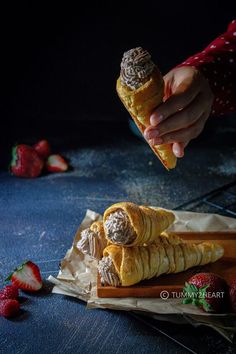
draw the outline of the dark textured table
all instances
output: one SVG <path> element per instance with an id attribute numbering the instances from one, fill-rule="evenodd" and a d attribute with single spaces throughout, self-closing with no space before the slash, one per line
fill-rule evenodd
<path id="1" fill-rule="evenodd" d="M 39 265 L 45 279 L 51 274 L 56 276 L 60 261 L 69 247 L 87 208 L 101 212 L 112 203 L 124 200 L 172 208 L 234 180 L 236 172 L 235 159 L 235 120 L 230 117 L 223 122 L 209 123 L 208 127 L 200 139 L 189 146 L 185 158 L 179 161 L 177 168 L 170 172 L 165 171 L 148 146 L 140 139 L 131 134 L 125 123 L 98 123 L 67 128 L 62 123 L 57 133 L 52 130 L 22 133 L 18 132 L 18 141 L 33 142 L 43 134 L 51 140 L 55 152 L 60 152 L 70 159 L 73 169 L 67 173 L 49 174 L 33 180 L 16 178 L 10 175 L 3 166 L 0 175 L 0 273 L 1 281 L 16 266 L 25 259 L 31 259 Z M 183 353 L 187 351 L 161 334 L 145 325 L 126 312 L 98 310 L 87 310 L 84 303 L 64 296 L 50 294 L 51 286 L 46 281 L 44 290 L 37 295 L 24 295 L 21 315 L 15 319 L 9 320 L 0 317 L 0 354 L 58 353 Z M 217 344 L 218 352 L 232 353 L 234 347 L 210 329 L 204 328 L 194 329 L 190 326 L 167 324 L 160 322 L 156 324 L 164 330 L 169 329 L 176 339 L 190 346 L 197 352 L 210 353 Z M 16 136 L 6 139 L 5 152 L 1 152 L 3 161 L 9 162 L 9 148 Z"/>

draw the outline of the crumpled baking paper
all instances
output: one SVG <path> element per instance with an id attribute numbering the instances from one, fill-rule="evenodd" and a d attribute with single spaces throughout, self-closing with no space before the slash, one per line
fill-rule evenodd
<path id="1" fill-rule="evenodd" d="M 98 298 L 96 294 L 97 278 L 97 261 L 92 259 L 88 255 L 84 255 L 77 249 L 76 245 L 80 238 L 81 231 L 88 227 L 95 221 L 103 219 L 101 215 L 91 210 L 87 210 L 86 214 L 75 235 L 72 245 L 61 262 L 61 268 L 56 278 L 50 275 L 48 279 L 54 284 L 53 293 L 61 294 L 78 298 L 86 302 L 88 308 L 96 308 L 120 310 L 140 312 L 146 316 L 151 316 L 157 319 L 164 319 L 176 323 L 188 322 L 195 326 L 205 325 L 211 327 L 217 331 L 228 340 L 232 341 L 233 336 L 236 331 L 236 315 L 232 314 L 211 314 L 205 313 L 193 305 L 182 305 L 180 299 L 169 299 L 165 300 L 158 298 Z M 236 219 L 230 218 L 215 214 L 199 213 L 180 211 L 173 211 L 175 215 L 176 219 L 174 223 L 168 230 L 175 231 L 206 231 L 236 231 Z"/>

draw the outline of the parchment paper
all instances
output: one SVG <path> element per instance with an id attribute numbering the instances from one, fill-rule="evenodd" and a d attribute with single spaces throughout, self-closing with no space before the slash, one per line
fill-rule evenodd
<path id="1" fill-rule="evenodd" d="M 75 297 L 87 302 L 87 308 L 96 308 L 121 310 L 130 311 L 140 311 L 145 315 L 154 316 L 152 317 L 164 316 L 171 321 L 182 323 L 184 320 L 196 326 L 203 325 L 207 325 L 213 328 L 226 338 L 231 341 L 234 332 L 236 332 L 236 315 L 222 314 L 218 315 L 205 313 L 193 305 L 185 305 L 181 304 L 181 299 L 171 299 L 163 300 L 159 298 L 98 298 L 96 294 L 97 278 L 97 261 L 88 256 L 83 255 L 77 248 L 76 245 L 80 238 L 80 234 L 82 230 L 90 226 L 94 221 L 103 219 L 101 215 L 91 210 L 87 210 L 86 214 L 75 235 L 72 245 L 61 262 L 61 268 L 56 278 L 49 276 L 48 280 L 55 284 L 53 291 L 55 293 Z M 213 214 L 187 212 L 183 211 L 173 211 L 176 217 L 174 224 L 168 229 L 172 231 L 229 231 L 236 230 L 236 219 Z"/>

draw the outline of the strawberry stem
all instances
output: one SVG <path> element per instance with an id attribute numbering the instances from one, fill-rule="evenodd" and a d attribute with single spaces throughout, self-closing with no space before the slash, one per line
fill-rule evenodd
<path id="1" fill-rule="evenodd" d="M 184 299 L 182 300 L 182 304 L 192 304 L 198 307 L 203 307 L 203 308 L 206 312 L 210 312 L 214 310 L 213 309 L 212 306 L 208 303 L 206 299 L 207 293 L 206 291 L 209 286 L 210 285 L 206 285 L 200 288 L 197 288 L 194 284 L 190 284 L 186 282 L 184 289 L 183 287 Z"/>

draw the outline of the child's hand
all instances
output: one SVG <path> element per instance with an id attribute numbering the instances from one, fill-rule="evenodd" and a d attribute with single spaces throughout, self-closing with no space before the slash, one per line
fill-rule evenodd
<path id="1" fill-rule="evenodd" d="M 213 100 L 213 94 L 206 79 L 196 68 L 188 66 L 183 66 L 172 70 L 164 77 L 165 85 L 165 94 L 164 101 L 152 114 L 150 118 L 150 126 L 145 130 L 144 135 L 147 140 L 153 145 L 159 145 L 165 143 L 173 143 L 173 153 L 178 157 L 184 156 L 184 149 L 191 139 L 196 138 L 202 131 L 210 113 Z"/>

